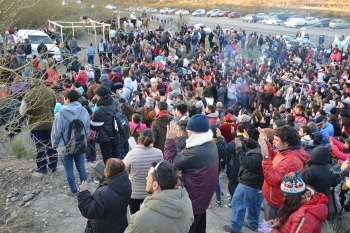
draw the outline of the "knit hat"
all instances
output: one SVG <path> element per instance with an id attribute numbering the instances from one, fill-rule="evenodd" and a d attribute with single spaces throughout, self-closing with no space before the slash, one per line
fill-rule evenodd
<path id="1" fill-rule="evenodd" d="M 209 122 L 208 118 L 204 115 L 200 114 L 195 114 L 197 115 L 192 116 L 188 122 L 187 127 L 187 129 L 192 131 L 195 132 L 208 132 L 209 128 Z"/>
<path id="2" fill-rule="evenodd" d="M 281 127 L 285 125 L 286 125 L 286 121 L 285 120 L 277 119 L 279 120 L 275 120 L 274 123 L 277 127 Z"/>
<path id="3" fill-rule="evenodd" d="M 345 139 L 346 143 L 350 146 L 350 138 L 346 138 L 348 139 Z"/>
<path id="4" fill-rule="evenodd" d="M 99 87 L 94 90 L 95 94 L 101 97 L 103 97 L 109 94 L 109 88 L 102 86 Z"/>
<path id="5" fill-rule="evenodd" d="M 291 172 L 283 177 L 283 179 L 280 187 L 282 192 L 287 195 L 296 196 L 301 195 L 305 192 L 306 188 L 304 181 L 301 178 L 300 171 L 296 170 L 298 171 L 292 172 Z"/>
<path id="6" fill-rule="evenodd" d="M 246 122 L 250 122 L 251 117 L 245 114 L 244 114 L 240 116 L 239 115 L 239 119 L 245 121 Z"/>
<path id="7" fill-rule="evenodd" d="M 319 123 L 323 123 L 324 119 L 323 117 L 317 117 L 315 120 L 316 125 L 321 124 Z"/>

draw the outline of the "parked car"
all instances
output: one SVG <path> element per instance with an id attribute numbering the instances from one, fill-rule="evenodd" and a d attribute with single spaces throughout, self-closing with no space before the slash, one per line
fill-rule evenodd
<path id="1" fill-rule="evenodd" d="M 221 12 L 219 16 L 222 17 L 228 17 L 228 15 L 232 12 L 228 11 L 225 11 Z"/>
<path id="2" fill-rule="evenodd" d="M 228 18 L 240 18 L 241 17 L 241 13 L 239 12 L 231 12 L 228 16 Z"/>
<path id="3" fill-rule="evenodd" d="M 256 15 L 252 14 L 247 14 L 249 15 L 245 15 L 244 17 L 241 17 L 241 22 L 257 23 L 255 22 L 257 22 L 257 18 Z"/>
<path id="4" fill-rule="evenodd" d="M 105 8 L 113 10 L 116 9 L 116 6 L 109 4 L 105 6 Z"/>
<path id="5" fill-rule="evenodd" d="M 159 12 L 162 14 L 169 14 L 167 13 L 173 9 L 171 8 L 163 8 L 162 10 L 161 8 Z"/>
<path id="6" fill-rule="evenodd" d="M 262 20 L 267 19 L 267 15 L 264 13 L 260 13 L 256 14 L 256 16 L 258 20 Z"/>
<path id="7" fill-rule="evenodd" d="M 146 12 L 151 13 L 157 13 L 157 9 L 153 8 L 148 8 L 146 11 Z"/>
<path id="8" fill-rule="evenodd" d="M 276 14 L 278 14 L 276 12 L 272 12 L 266 15 L 269 17 L 271 17 L 275 15 Z"/>
<path id="9" fill-rule="evenodd" d="M 293 15 L 291 16 L 286 20 L 288 20 L 294 18 L 305 18 L 305 16 L 301 15 Z"/>
<path id="10" fill-rule="evenodd" d="M 316 27 L 329 27 L 329 23 L 330 23 L 332 19 L 330 18 L 325 18 L 321 19 L 313 25 Z"/>
<path id="11" fill-rule="evenodd" d="M 180 14 L 184 15 L 188 15 L 189 13 L 189 11 L 187 10 L 179 10 L 175 12 L 175 15 L 180 15 Z"/>
<path id="12" fill-rule="evenodd" d="M 169 14 L 174 14 L 181 9 L 173 9 L 167 12 Z"/>
<path id="13" fill-rule="evenodd" d="M 213 12 L 220 11 L 219 9 L 213 9 L 211 10 L 206 13 L 207 17 L 210 17 Z"/>
<path id="14" fill-rule="evenodd" d="M 49 54 L 53 54 L 53 58 L 58 62 L 62 60 L 61 52 L 60 50 L 47 34 L 41 31 L 35 30 L 29 30 L 23 29 L 25 30 L 19 30 L 16 35 L 22 43 L 26 37 L 29 41 L 31 43 L 32 51 L 32 55 L 34 55 L 38 56 L 37 48 L 42 41 L 47 47 L 48 51 Z"/>
<path id="15" fill-rule="evenodd" d="M 222 12 L 223 11 L 216 11 L 212 13 L 211 13 L 210 17 L 219 17 Z"/>
<path id="16" fill-rule="evenodd" d="M 278 18 L 273 17 L 271 18 L 270 18 L 262 20 L 262 24 L 267 25 L 265 24 L 270 25 L 280 25 L 282 24 L 282 20 L 278 19 Z"/>
<path id="17" fill-rule="evenodd" d="M 350 26 L 350 24 L 346 21 L 342 19 L 334 19 L 329 23 L 329 27 L 332 28 L 337 28 L 335 29 L 344 28 L 349 28 Z"/>
<path id="18" fill-rule="evenodd" d="M 305 26 L 312 25 L 313 25 L 319 21 L 319 19 L 314 17 L 306 17 L 305 20 Z"/>
<path id="19" fill-rule="evenodd" d="M 289 20 L 285 22 L 284 21 L 284 26 L 286 27 L 299 28 L 305 25 L 306 22 L 305 21 L 303 18 L 293 18 Z"/>
<path id="20" fill-rule="evenodd" d="M 205 10 L 203 9 L 198 9 L 192 13 L 192 16 L 204 16 L 205 14 Z"/>
<path id="21" fill-rule="evenodd" d="M 283 21 L 286 21 L 290 16 L 288 14 L 282 13 L 278 13 L 274 15 L 273 16 Z"/>
<path id="22" fill-rule="evenodd" d="M 207 34 L 211 33 L 212 30 L 210 28 L 203 24 L 196 24 L 192 26 L 197 30 L 198 30 L 201 26 L 206 33 Z"/>

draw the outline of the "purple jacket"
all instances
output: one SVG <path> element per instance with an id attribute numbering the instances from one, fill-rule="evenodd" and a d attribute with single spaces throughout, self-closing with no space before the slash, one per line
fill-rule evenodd
<path id="1" fill-rule="evenodd" d="M 200 145 L 185 149 L 182 153 L 177 153 L 175 139 L 166 139 L 164 153 L 165 160 L 173 164 L 177 169 L 182 171 L 182 180 L 188 193 L 192 203 L 193 213 L 195 215 L 203 214 L 209 206 L 212 197 L 215 191 L 216 184 L 218 177 L 218 170 L 219 162 L 218 151 L 215 143 L 211 140 Z"/>
<path id="2" fill-rule="evenodd" d="M 281 50 L 279 54 L 279 59 L 286 59 L 287 53 L 287 51 L 285 50 Z"/>

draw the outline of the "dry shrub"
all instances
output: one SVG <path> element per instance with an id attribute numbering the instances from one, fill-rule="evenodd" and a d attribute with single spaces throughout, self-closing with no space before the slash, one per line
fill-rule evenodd
<path id="1" fill-rule="evenodd" d="M 34 145 L 24 140 L 22 136 L 21 135 L 17 135 L 11 140 L 10 145 L 10 156 L 13 156 L 18 158 L 27 159 L 32 159 L 36 158 L 36 151 Z"/>

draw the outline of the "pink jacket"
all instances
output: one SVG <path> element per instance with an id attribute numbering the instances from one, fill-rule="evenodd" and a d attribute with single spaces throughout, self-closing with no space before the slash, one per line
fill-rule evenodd
<path id="1" fill-rule="evenodd" d="M 344 144 L 332 137 L 331 138 L 334 144 L 332 147 L 332 151 L 336 156 L 338 158 L 338 162 L 340 162 L 344 161 L 348 158 L 350 158 L 350 154 L 347 154 L 342 152 L 344 148 Z"/>
<path id="2" fill-rule="evenodd" d="M 137 132 L 139 132 L 146 128 L 147 128 L 146 124 L 142 124 L 141 122 L 139 129 L 138 127 L 136 131 Z M 136 127 L 139 125 L 132 122 L 129 122 L 129 125 L 131 129 L 136 129 Z"/>

